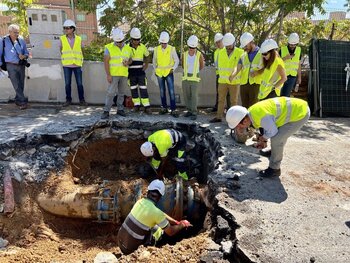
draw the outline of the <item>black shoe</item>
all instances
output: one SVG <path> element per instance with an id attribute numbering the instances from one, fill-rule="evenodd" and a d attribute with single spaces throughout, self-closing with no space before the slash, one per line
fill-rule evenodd
<path id="1" fill-rule="evenodd" d="M 177 110 L 172 110 L 170 113 L 173 117 L 178 118 L 179 116 L 179 114 L 175 111 Z"/>
<path id="2" fill-rule="evenodd" d="M 265 157 L 270 157 L 271 155 L 271 150 L 265 150 L 267 151 L 261 150 L 259 151 L 260 155 L 261 155 Z"/>
<path id="3" fill-rule="evenodd" d="M 71 101 L 67 101 L 61 106 L 66 107 L 67 107 L 71 105 Z"/>
<path id="4" fill-rule="evenodd" d="M 279 177 L 281 174 L 281 169 L 273 169 L 269 167 L 268 168 L 264 170 L 259 172 L 259 176 L 262 177 L 266 178 L 273 177 Z"/>
<path id="5" fill-rule="evenodd" d="M 161 108 L 159 112 L 160 115 L 168 114 L 166 113 L 168 112 L 166 108 Z"/>
<path id="6" fill-rule="evenodd" d="M 213 123 L 222 122 L 222 120 L 216 117 L 212 119 L 208 122 Z"/>
<path id="7" fill-rule="evenodd" d="M 83 101 L 80 101 L 79 105 L 82 106 L 88 106 L 87 102 L 85 100 L 81 100 Z"/>
<path id="8" fill-rule="evenodd" d="M 104 111 L 101 117 L 101 119 L 108 119 L 109 117 L 109 112 L 108 111 Z"/>
<path id="9" fill-rule="evenodd" d="M 193 116 L 190 116 L 191 121 L 192 120 L 196 120 L 197 119 L 197 115 L 193 114 L 191 115 Z"/>
<path id="10" fill-rule="evenodd" d="M 213 107 L 211 110 L 212 113 L 217 112 L 217 107 Z"/>
<path id="11" fill-rule="evenodd" d="M 123 117 L 126 117 L 126 114 L 124 110 L 117 110 L 117 115 L 119 115 Z"/>
<path id="12" fill-rule="evenodd" d="M 184 115 L 184 117 L 188 117 L 192 116 L 192 113 L 189 111 L 187 111 Z"/>

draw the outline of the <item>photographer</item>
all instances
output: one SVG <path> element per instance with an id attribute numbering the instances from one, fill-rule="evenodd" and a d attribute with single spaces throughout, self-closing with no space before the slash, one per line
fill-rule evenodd
<path id="1" fill-rule="evenodd" d="M 27 60 L 29 53 L 27 49 L 26 44 L 23 38 L 19 36 L 19 26 L 15 24 L 11 24 L 8 28 L 10 34 L 4 38 L 4 44 L 2 41 L 0 45 L 1 50 L 4 50 L 4 57 L 7 67 L 8 74 L 12 84 L 16 93 L 15 101 L 16 105 L 18 105 L 20 109 L 26 109 L 28 100 L 24 95 L 25 68 L 30 66 Z"/>

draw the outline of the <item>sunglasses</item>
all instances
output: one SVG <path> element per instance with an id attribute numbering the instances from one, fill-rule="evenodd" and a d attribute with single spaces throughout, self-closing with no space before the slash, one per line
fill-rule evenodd
<path id="1" fill-rule="evenodd" d="M 140 41 L 140 39 L 134 39 L 134 38 L 131 40 L 136 41 Z"/>
<path id="2" fill-rule="evenodd" d="M 189 49 L 197 49 L 194 47 L 189 47 Z"/>
<path id="3" fill-rule="evenodd" d="M 73 29 L 75 27 L 63 27 L 64 31 L 65 30 Z"/>
<path id="4" fill-rule="evenodd" d="M 166 45 L 168 43 L 159 43 L 162 45 Z"/>
<path id="5" fill-rule="evenodd" d="M 268 52 L 264 53 L 262 53 L 262 56 L 266 56 L 270 53 Z"/>
<path id="6" fill-rule="evenodd" d="M 123 42 L 124 41 L 116 41 L 114 42 L 119 44 Z"/>

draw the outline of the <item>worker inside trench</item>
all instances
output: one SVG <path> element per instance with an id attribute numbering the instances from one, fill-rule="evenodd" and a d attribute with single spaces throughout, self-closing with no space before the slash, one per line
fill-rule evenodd
<path id="1" fill-rule="evenodd" d="M 159 178 L 154 174 L 144 174 L 149 161 L 140 151 L 140 147 L 151 132 L 139 130 L 138 132 L 128 130 L 104 128 L 95 130 L 71 143 L 70 153 L 67 158 L 67 165 L 59 172 L 60 174 L 52 185 L 38 195 L 37 200 L 40 207 L 47 212 L 46 219 L 58 229 L 66 233 L 70 225 L 80 228 L 79 236 L 84 232 L 85 226 L 89 225 L 88 235 L 94 231 L 102 236 L 112 236 L 115 240 L 118 230 L 136 202 L 147 195 L 148 186 L 153 180 Z M 205 134 L 182 132 L 187 139 L 186 147 L 187 181 L 177 174 L 176 166 L 169 157 L 162 172 L 165 186 L 165 192 L 156 206 L 176 221 L 188 220 L 193 225 L 170 238 L 165 233 L 156 245 L 173 244 L 183 239 L 198 234 L 203 228 L 203 223 L 210 210 L 210 190 L 207 186 L 208 175 L 214 168 L 219 152 L 217 143 L 213 143 L 213 138 Z M 65 217 L 64 223 L 56 218 Z M 78 223 L 80 219 L 82 226 Z"/>

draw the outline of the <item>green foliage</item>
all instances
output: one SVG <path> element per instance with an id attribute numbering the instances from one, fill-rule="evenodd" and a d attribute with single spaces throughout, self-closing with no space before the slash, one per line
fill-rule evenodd
<path id="1" fill-rule="evenodd" d="M 25 37 L 29 36 L 28 35 L 28 28 L 27 23 L 26 8 L 32 7 L 34 2 L 36 2 L 36 0 L 2 0 L 2 3 L 6 5 L 9 9 L 9 10 L 2 12 L 6 15 L 8 15 L 14 17 L 13 23 L 15 23 L 19 25 L 20 26 L 21 34 Z"/>
<path id="2" fill-rule="evenodd" d="M 112 41 L 111 39 L 105 36 L 99 36 L 98 38 L 91 42 L 89 46 L 87 46 L 83 47 L 83 50 L 84 60 L 95 61 L 103 61 L 104 51 L 104 46 Z"/>

